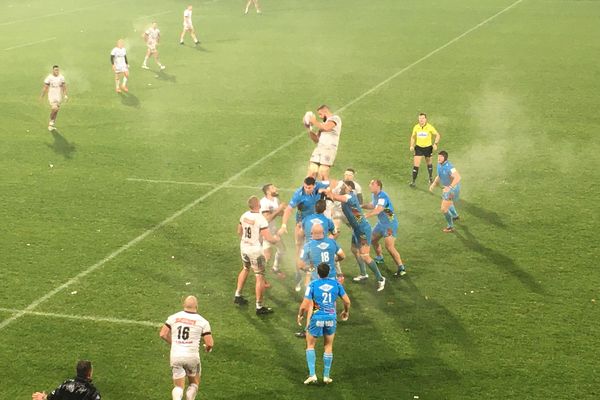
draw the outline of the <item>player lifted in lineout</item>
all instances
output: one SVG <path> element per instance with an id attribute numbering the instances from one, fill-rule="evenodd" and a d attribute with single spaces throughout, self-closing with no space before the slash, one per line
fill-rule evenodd
<path id="1" fill-rule="evenodd" d="M 129 92 L 128 91 L 127 83 L 129 75 L 129 66 L 127 58 L 126 50 L 124 47 L 124 42 L 122 38 L 117 41 L 116 47 L 112 49 L 111 54 L 111 62 L 113 71 L 115 75 L 115 89 L 117 93 L 121 93 L 121 91 Z M 120 81 L 122 77 L 122 84 Z"/>
<path id="2" fill-rule="evenodd" d="M 196 36 L 192 21 L 192 9 L 193 9 L 192 5 L 188 5 L 188 6 L 184 12 L 183 17 L 183 28 L 182 32 L 180 36 L 180 44 L 183 45 L 184 43 L 184 37 L 186 32 L 189 32 L 196 46 L 199 42 Z"/>
<path id="3" fill-rule="evenodd" d="M 47 93 L 51 111 L 49 121 L 48 130 L 52 131 L 56 129 L 55 124 L 58 112 L 63 99 L 65 102 L 68 98 L 67 93 L 67 88 L 64 76 L 60 72 L 58 64 L 52 67 L 52 73 L 48 75 L 44 81 L 44 85 L 42 90 L 41 97 L 42 99 Z"/>
<path id="4" fill-rule="evenodd" d="M 160 30 L 159 30 L 156 22 L 153 22 L 150 28 L 145 31 L 143 37 L 147 45 L 147 49 L 146 53 L 142 67 L 144 69 L 150 69 L 147 65 L 148 58 L 153 55 L 155 61 L 161 70 L 164 70 L 166 67 L 162 64 L 161 64 L 158 56 L 158 52 L 157 47 L 160 41 Z"/>
<path id="5" fill-rule="evenodd" d="M 308 171 L 307 175 L 319 180 L 327 181 L 329 178 L 329 172 L 335 161 L 342 127 L 342 121 L 340 117 L 332 113 L 328 106 L 323 105 L 318 108 L 317 113 L 322 122 L 318 122 L 316 116 L 311 112 L 306 113 L 303 121 L 311 140 L 317 144 L 317 145 L 310 158 Z M 317 129 L 316 133 L 313 128 Z"/>

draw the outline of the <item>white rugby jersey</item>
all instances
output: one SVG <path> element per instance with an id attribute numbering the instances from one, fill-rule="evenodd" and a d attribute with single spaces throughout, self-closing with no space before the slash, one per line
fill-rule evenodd
<path id="1" fill-rule="evenodd" d="M 170 354 L 171 358 L 184 357 L 199 357 L 199 347 L 201 338 L 206 335 L 211 334 L 211 330 L 209 322 L 197 313 L 185 311 L 181 311 L 168 317 L 165 323 L 171 330 L 171 350 Z"/>
<path id="2" fill-rule="evenodd" d="M 124 48 L 115 47 L 111 52 L 111 56 L 115 57 L 114 58 L 114 62 L 115 66 L 126 66 L 127 64 L 126 59 L 125 61 L 126 53 L 126 49 Z"/>
<path id="3" fill-rule="evenodd" d="M 262 230 L 268 228 L 269 224 L 265 217 L 260 212 L 256 212 L 247 211 L 241 216 L 240 221 L 242 228 L 242 232 L 241 245 L 244 246 L 256 247 L 261 246 L 262 242 L 261 233 Z"/>
<path id="4" fill-rule="evenodd" d="M 61 73 L 57 77 L 51 74 L 46 77 L 44 84 L 48 86 L 48 98 L 62 98 L 62 88 L 65 84 L 65 80 L 63 75 Z"/>
<path id="5" fill-rule="evenodd" d="M 280 202 L 279 204 L 279 200 L 276 196 L 271 199 L 267 198 L 268 197 L 263 197 L 260 201 L 260 211 L 261 213 L 266 212 L 272 213 L 279 208 Z M 269 227 L 272 228 L 275 226 L 275 221 L 273 218 L 269 223 Z"/>
<path id="6" fill-rule="evenodd" d="M 160 30 L 157 28 L 155 29 L 151 27 L 146 30 L 145 33 L 147 36 L 147 42 L 150 44 L 157 43 L 159 39 L 160 35 Z"/>
<path id="7" fill-rule="evenodd" d="M 334 121 L 335 123 L 334 127 L 329 131 L 322 131 L 319 137 L 318 145 L 322 145 L 333 146 L 337 147 L 338 145 L 342 127 L 342 122 L 340 117 L 336 115 L 331 115 L 333 116 L 328 117 L 325 122 Z"/>

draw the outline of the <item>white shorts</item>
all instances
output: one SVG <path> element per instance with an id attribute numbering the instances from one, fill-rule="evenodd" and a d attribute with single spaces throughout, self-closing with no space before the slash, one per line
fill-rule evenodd
<path id="1" fill-rule="evenodd" d="M 192 24 L 188 24 L 184 23 L 183 25 L 183 29 L 186 31 L 190 31 L 194 30 L 194 28 Z"/>
<path id="2" fill-rule="evenodd" d="M 171 358 L 171 363 L 172 375 L 173 379 L 180 379 L 186 376 L 200 376 L 201 370 L 200 357 L 177 357 Z"/>
<path id="3" fill-rule="evenodd" d="M 48 99 L 49 103 L 52 108 L 59 108 L 61 104 L 62 100 L 60 97 L 49 97 Z"/>
<path id="4" fill-rule="evenodd" d="M 126 65 L 115 65 L 115 73 L 121 73 L 128 72 L 128 66 Z"/>
<path id="5" fill-rule="evenodd" d="M 249 247 L 241 246 L 241 258 L 246 269 L 252 268 L 255 274 L 264 274 L 265 268 L 265 260 L 263 251 L 262 247 Z"/>
<path id="6" fill-rule="evenodd" d="M 334 164 L 337 153 L 337 147 L 333 146 L 317 145 L 310 158 L 310 162 L 321 165 L 326 166 L 333 166 Z"/>
<path id="7" fill-rule="evenodd" d="M 156 45 L 157 47 L 157 44 L 153 42 L 147 42 L 147 49 L 152 52 L 156 52 L 157 50 Z"/>

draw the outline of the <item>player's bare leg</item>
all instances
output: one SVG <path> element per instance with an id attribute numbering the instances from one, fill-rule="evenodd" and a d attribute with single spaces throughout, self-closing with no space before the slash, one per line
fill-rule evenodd
<path id="1" fill-rule="evenodd" d="M 55 130 L 55 124 L 57 116 L 59 110 L 59 106 L 55 104 L 53 104 L 51 108 L 51 112 L 49 118 L 49 130 Z"/>
<path id="2" fill-rule="evenodd" d="M 115 83 L 116 91 L 117 93 L 121 93 L 120 82 L 120 77 L 121 73 L 115 73 Z"/>
<path id="3" fill-rule="evenodd" d="M 272 309 L 264 306 L 263 301 L 264 301 L 265 283 L 264 272 L 255 273 L 256 283 L 255 289 L 256 301 L 256 311 L 257 315 L 267 314 L 272 312 Z"/>
<path id="4" fill-rule="evenodd" d="M 381 244 L 380 243 L 381 235 L 377 234 L 373 234 L 372 237 L 372 247 L 374 248 L 377 258 L 383 258 L 382 253 L 383 253 Z"/>
<path id="5" fill-rule="evenodd" d="M 373 259 L 370 255 L 370 249 L 368 245 L 365 244 L 360 246 L 360 256 L 364 262 L 374 274 L 377 280 L 378 284 L 377 291 L 383 290 L 385 286 L 385 279 L 382 275 L 377 265 Z"/>
<path id="6" fill-rule="evenodd" d="M 185 383 L 185 377 L 181 378 L 173 379 L 173 381 L 174 387 L 172 391 L 172 399 L 175 400 L 180 400 L 183 398 Z"/>
<path id="7" fill-rule="evenodd" d="M 317 179 L 322 181 L 326 181 L 330 178 L 329 177 L 330 166 L 322 165 L 321 164 L 318 168 L 318 175 L 317 173 L 318 178 Z"/>
<path id="8" fill-rule="evenodd" d="M 145 57 L 143 63 L 142 68 L 145 69 L 149 69 L 149 67 L 147 65 L 147 61 L 150 56 L 152 53 L 153 52 L 149 49 L 147 49 Z"/>
<path id="9" fill-rule="evenodd" d="M 315 163 L 311 162 L 309 162 L 309 164 L 307 172 L 307 177 L 309 176 L 315 178 L 315 180 L 318 176 L 319 169 L 319 165 Z"/>
<path id="10" fill-rule="evenodd" d="M 200 376 L 197 374 L 193 376 L 188 376 L 188 387 L 186 391 L 186 400 L 193 400 L 195 399 L 198 392 L 198 390 L 200 382 Z"/>
<path id="11" fill-rule="evenodd" d="M 199 41 L 196 36 L 195 31 L 193 28 L 190 32 L 190 36 L 191 36 L 196 46 L 197 45 L 199 44 Z"/>
<path id="12" fill-rule="evenodd" d="M 243 305 L 247 305 L 247 300 L 242 297 L 242 291 L 244 287 L 249 273 L 249 269 L 242 265 L 242 269 L 238 275 L 237 282 L 236 290 L 234 300 L 235 304 Z"/>
<path id="13" fill-rule="evenodd" d="M 449 211 L 450 207 L 454 204 L 452 200 L 442 200 L 440 210 L 446 219 L 448 226 L 442 230 L 446 233 L 449 233 L 454 232 L 454 228 L 452 216 L 450 212 Z"/>
<path id="14" fill-rule="evenodd" d="M 129 91 L 127 86 L 128 78 L 129 74 L 128 71 L 124 71 L 126 72 L 123 72 L 123 77 L 122 81 L 121 88 L 123 91 L 128 92 Z"/>
<path id="15" fill-rule="evenodd" d="M 155 51 L 154 52 L 154 59 L 156 63 L 162 71 L 163 70 L 166 68 L 165 65 L 161 64 L 161 63 L 159 59 L 159 54 L 157 50 Z"/>
<path id="16" fill-rule="evenodd" d="M 384 240 L 386 249 L 396 264 L 397 265 L 403 265 L 403 263 L 400 254 L 396 248 L 395 247 L 395 238 L 392 236 L 388 236 L 384 238 Z M 379 247 L 381 251 L 381 246 L 379 246 Z"/>
<path id="17" fill-rule="evenodd" d="M 184 38 L 186 31 L 186 29 L 184 29 L 181 34 L 180 37 L 180 44 L 183 44 L 184 42 Z"/>

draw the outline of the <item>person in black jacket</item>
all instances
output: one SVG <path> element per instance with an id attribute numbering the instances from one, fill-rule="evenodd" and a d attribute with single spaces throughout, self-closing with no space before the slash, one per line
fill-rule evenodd
<path id="1" fill-rule="evenodd" d="M 92 374 L 93 370 L 91 362 L 86 360 L 79 360 L 76 367 L 77 377 L 67 380 L 49 394 L 42 392 L 36 392 L 32 394 L 32 400 L 101 400 L 100 394 L 92 383 Z"/>

